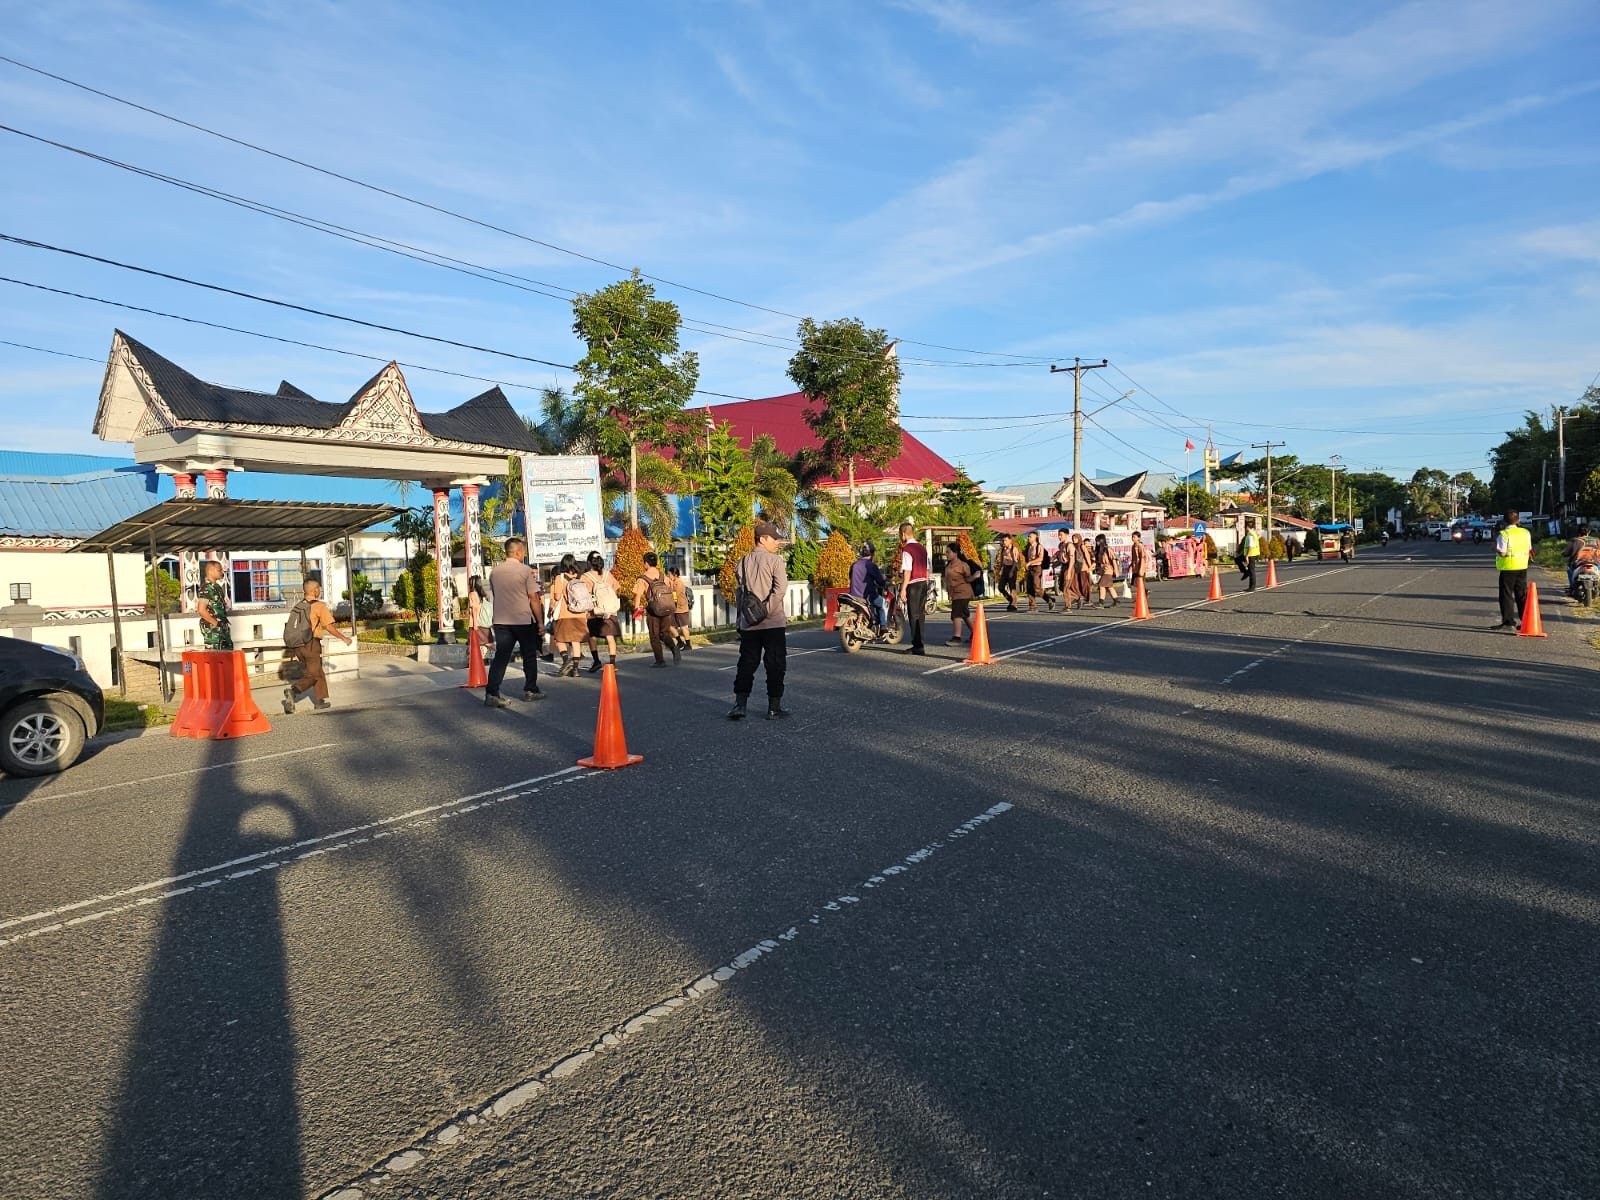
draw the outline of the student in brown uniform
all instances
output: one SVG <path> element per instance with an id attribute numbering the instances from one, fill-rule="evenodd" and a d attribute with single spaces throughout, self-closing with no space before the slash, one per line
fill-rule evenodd
<path id="1" fill-rule="evenodd" d="M 960 645 L 963 641 L 963 632 L 970 630 L 970 606 L 975 597 L 974 581 L 981 573 L 978 567 L 964 558 L 958 541 L 951 541 L 946 545 L 943 578 L 944 589 L 951 605 L 952 636 L 946 640 L 946 645 Z"/>
<path id="2" fill-rule="evenodd" d="M 1028 612 L 1036 612 L 1039 600 L 1043 592 L 1043 576 L 1045 565 L 1046 554 L 1039 532 L 1034 530 L 1028 533 L 1023 552 L 1025 571 L 1025 586 L 1029 601 Z"/>
<path id="3" fill-rule="evenodd" d="M 663 652 L 664 645 L 670 646 L 674 664 L 681 660 L 680 648 L 672 634 L 672 621 L 674 606 L 674 597 L 670 583 L 659 567 L 658 555 L 653 551 L 643 554 L 643 571 L 634 584 L 632 599 L 635 620 L 643 619 L 646 625 L 655 668 L 665 667 Z"/>
<path id="4" fill-rule="evenodd" d="M 297 701 L 308 693 L 312 694 L 314 709 L 325 710 L 331 707 L 328 687 L 323 670 L 321 637 L 329 632 L 348 645 L 352 639 L 339 629 L 327 605 L 321 600 L 321 581 L 310 579 L 304 583 L 304 597 L 292 609 L 285 627 L 285 644 L 302 664 L 301 684 L 288 686 L 284 692 L 283 708 L 286 715 L 294 714 Z M 305 634 L 304 640 L 291 645 L 291 638 L 298 638 L 299 631 Z"/>
<path id="5" fill-rule="evenodd" d="M 674 608 L 672 620 L 672 633 L 675 644 L 679 649 L 688 650 L 693 648 L 691 633 L 691 606 L 690 595 L 687 583 L 676 569 L 668 568 L 667 577 L 672 589 L 674 600 Z"/>

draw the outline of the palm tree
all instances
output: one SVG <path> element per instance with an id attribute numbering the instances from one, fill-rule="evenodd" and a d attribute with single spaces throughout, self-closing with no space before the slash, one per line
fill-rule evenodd
<path id="1" fill-rule="evenodd" d="M 771 520 L 781 525 L 792 525 L 800 483 L 792 471 L 789 457 L 780 453 L 773 438 L 762 434 L 753 440 L 747 452 L 754 475 L 754 500 L 758 509 L 766 512 Z"/>

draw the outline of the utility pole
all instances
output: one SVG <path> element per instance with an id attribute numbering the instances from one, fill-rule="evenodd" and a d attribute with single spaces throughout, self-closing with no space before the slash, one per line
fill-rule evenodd
<path id="1" fill-rule="evenodd" d="M 1338 472 L 1342 463 L 1342 455 L 1335 454 L 1330 457 L 1330 524 L 1337 524 L 1337 488 L 1336 484 Z"/>
<path id="2" fill-rule="evenodd" d="M 1081 530 L 1081 449 L 1083 425 L 1082 400 L 1082 373 L 1087 370 L 1100 369 L 1110 366 L 1107 359 L 1098 364 L 1085 364 L 1076 356 L 1071 368 L 1051 365 L 1050 373 L 1072 373 L 1074 377 L 1073 444 L 1073 476 L 1072 480 L 1073 500 L 1073 528 L 1075 532 Z"/>
<path id="3" fill-rule="evenodd" d="M 1271 458 L 1272 450 L 1286 445 L 1286 443 L 1272 443 L 1269 439 L 1268 443 L 1252 444 L 1252 448 L 1261 448 L 1265 449 L 1266 465 L 1266 525 L 1265 530 L 1266 536 L 1270 539 L 1272 532 L 1272 462 Z"/>
<path id="4" fill-rule="evenodd" d="M 1579 419 L 1582 414 L 1567 415 L 1564 405 L 1553 407 L 1558 436 L 1558 497 L 1555 511 L 1552 515 L 1564 518 L 1564 507 L 1566 503 L 1566 455 L 1564 439 L 1564 426 L 1566 421 Z"/>

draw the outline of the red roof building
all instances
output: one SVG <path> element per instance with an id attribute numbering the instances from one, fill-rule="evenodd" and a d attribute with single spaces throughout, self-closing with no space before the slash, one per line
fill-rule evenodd
<path id="1" fill-rule="evenodd" d="M 803 417 L 808 403 L 802 392 L 762 399 L 730 403 L 689 410 L 693 413 L 708 412 L 712 421 L 719 425 L 726 423 L 740 443 L 747 447 L 762 434 L 771 437 L 780 453 L 789 456 L 820 444 Z M 900 492 L 918 489 L 926 479 L 940 485 L 954 481 L 957 469 L 908 432 L 902 432 L 901 452 L 881 470 L 862 460 L 854 465 L 858 492 Z M 832 490 L 847 488 L 847 479 L 842 475 L 818 485 Z"/>

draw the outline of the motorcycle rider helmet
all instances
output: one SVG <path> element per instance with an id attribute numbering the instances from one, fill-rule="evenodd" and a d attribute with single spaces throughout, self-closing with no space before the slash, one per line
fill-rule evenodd
<path id="1" fill-rule="evenodd" d="M 870 559 L 875 557 L 875 545 L 871 540 L 863 542 L 859 548 L 859 556 Z"/>

